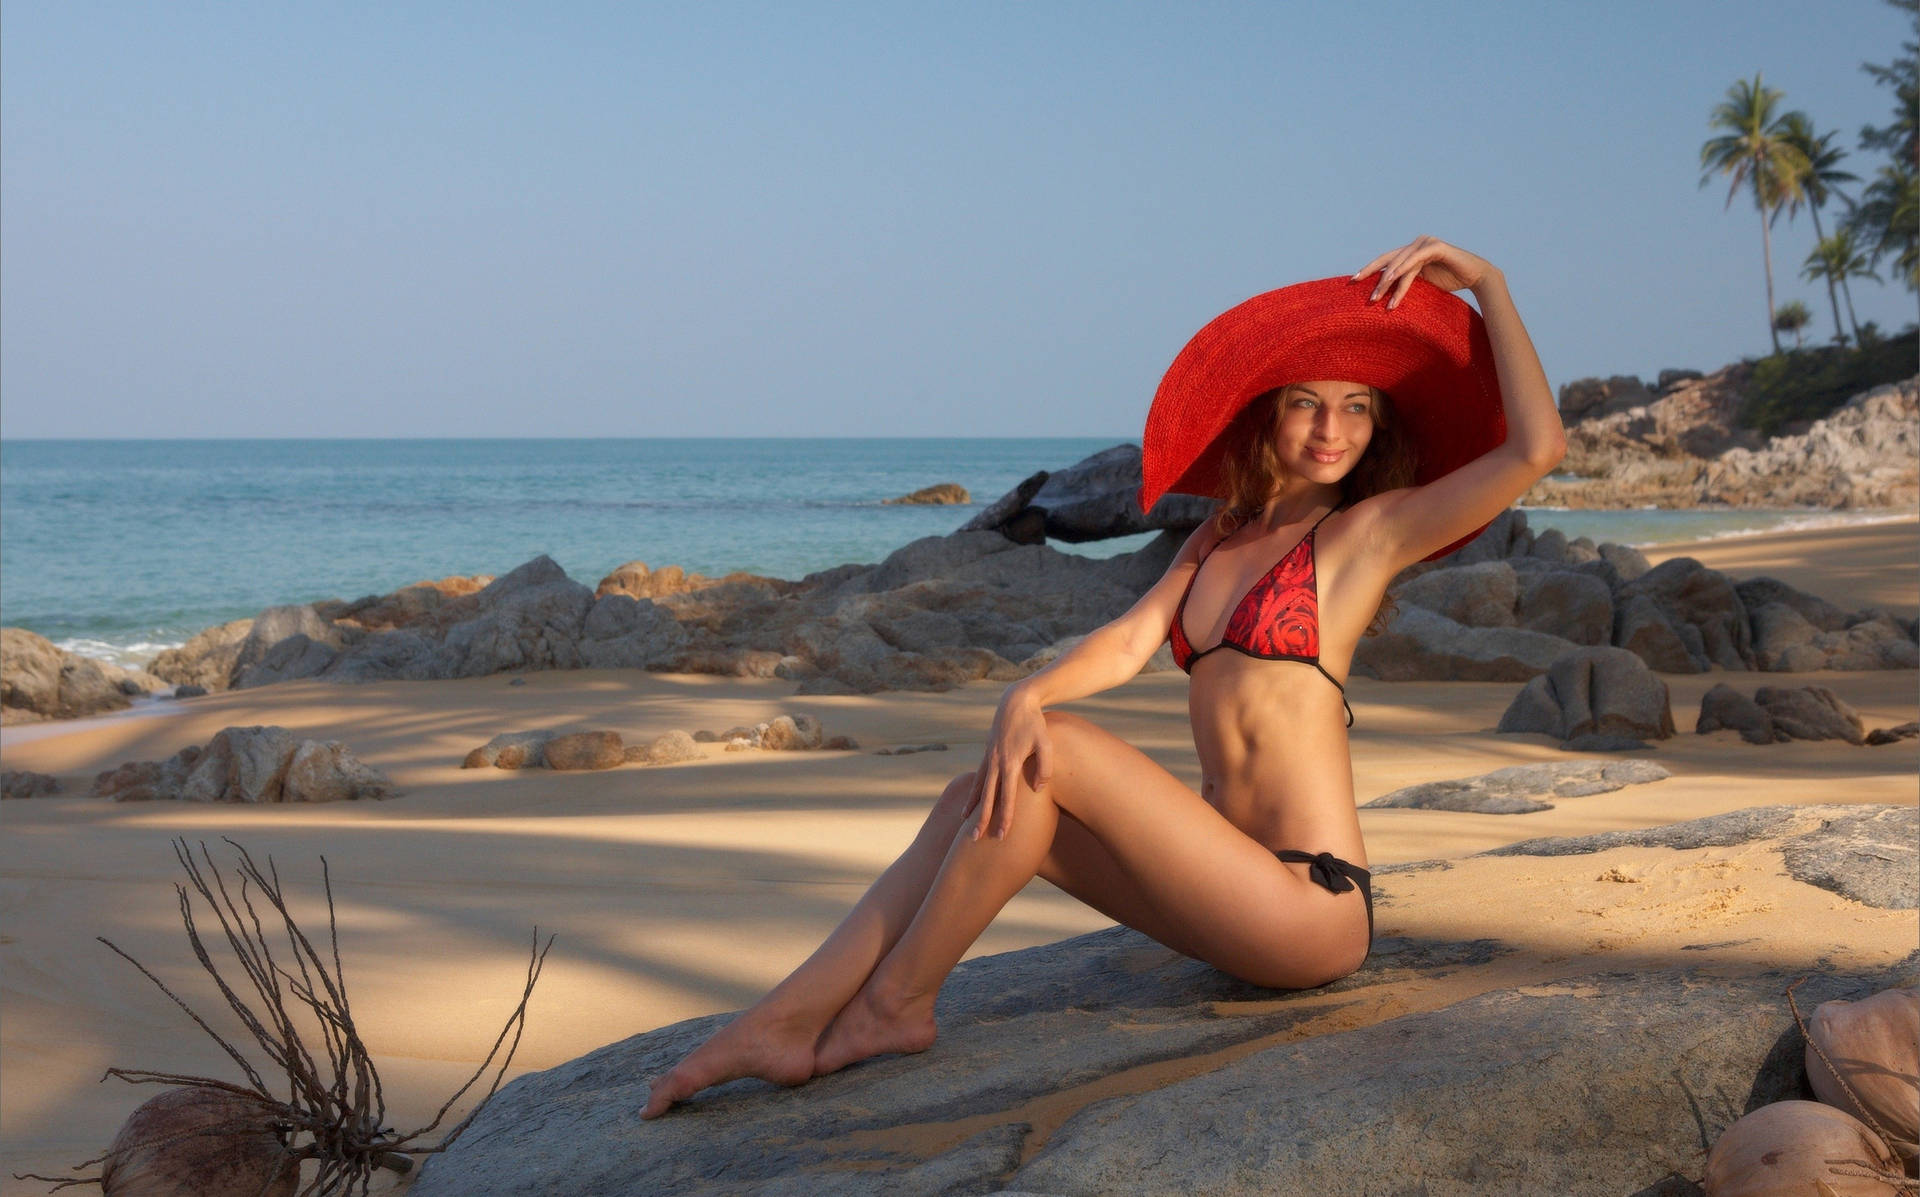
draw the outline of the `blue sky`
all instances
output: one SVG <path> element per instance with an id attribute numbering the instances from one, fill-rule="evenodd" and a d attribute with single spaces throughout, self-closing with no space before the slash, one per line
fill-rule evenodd
<path id="1" fill-rule="evenodd" d="M 1307 4 L 1176 3 L 345 5 L 10 3 L 0 19 L 0 436 L 1137 435 L 1158 377 L 1186 338 L 1215 313 L 1261 289 L 1350 270 L 1419 232 L 1447 237 L 1501 264 L 1554 380 L 1716 365 L 1767 350 L 1758 216 L 1698 179 L 1707 115 L 1733 81 L 1757 71 L 1851 150 L 1860 124 L 1887 122 L 1893 98 L 1858 69 L 1898 54 L 1903 15 L 1877 0 Z M 1775 227 L 1776 289 L 1814 310 L 1813 337 L 1831 335 L 1826 294 L 1797 275 L 1814 235 L 1805 217 Z M 1911 292 L 1857 285 L 1858 315 L 1892 329 L 1916 318 Z"/>

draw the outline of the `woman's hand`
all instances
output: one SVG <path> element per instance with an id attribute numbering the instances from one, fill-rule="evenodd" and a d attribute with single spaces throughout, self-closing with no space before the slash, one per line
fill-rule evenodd
<path id="1" fill-rule="evenodd" d="M 1041 706 L 1016 685 L 1005 691 L 990 731 L 985 754 L 976 774 L 965 814 L 971 815 L 977 807 L 981 812 L 972 837 L 976 841 L 987 832 L 1004 839 L 1010 826 L 1014 809 L 1013 797 L 1029 757 L 1034 761 L 1032 788 L 1039 791 L 1047 786 L 1051 770 L 1051 747 Z"/>
<path id="2" fill-rule="evenodd" d="M 1395 309 L 1415 279 L 1421 278 L 1447 291 L 1475 288 L 1498 272 L 1489 262 L 1471 253 L 1429 236 L 1420 236 L 1408 245 L 1381 255 L 1351 277 L 1356 282 L 1378 270 L 1380 279 L 1369 298 L 1370 302 L 1391 291 L 1388 308 Z"/>

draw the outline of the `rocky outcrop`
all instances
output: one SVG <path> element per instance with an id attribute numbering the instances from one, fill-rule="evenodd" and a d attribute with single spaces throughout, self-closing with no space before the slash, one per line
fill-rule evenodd
<path id="1" fill-rule="evenodd" d="M 295 803 L 382 799 L 396 794 L 391 781 L 382 772 L 362 763 L 343 744 L 300 739 L 284 728 L 268 726 L 222 728 L 205 747 L 190 746 L 164 761 L 129 762 L 97 776 L 92 795 L 119 801 L 169 800 L 240 803 Z"/>
<path id="2" fill-rule="evenodd" d="M 1082 542 L 1161 529 L 1189 530 L 1204 520 L 1214 510 L 1213 500 L 1190 495 L 1166 495 L 1143 517 L 1138 508 L 1138 494 L 1142 481 L 1142 451 L 1138 445 L 1120 444 L 1090 456 L 1062 470 L 1032 475 L 962 526 L 960 531 L 996 530 L 1021 543 L 1038 543 L 1042 537 L 1071 542 Z"/>
<path id="3" fill-rule="evenodd" d="M 1804 432 L 1768 440 L 1734 424 L 1751 368 L 1742 363 L 1703 377 L 1672 379 L 1655 399 L 1637 379 L 1584 380 L 1561 388 L 1562 416 L 1567 422 L 1567 453 L 1558 472 L 1536 484 L 1521 501 L 1536 506 L 1602 507 L 1727 505 L 1736 507 L 1911 508 L 1920 496 L 1920 377 L 1863 392 Z"/>
<path id="4" fill-rule="evenodd" d="M 128 707 L 132 697 L 166 689 L 166 682 L 144 671 L 126 669 L 62 650 L 44 638 L 23 628 L 0 628 L 0 722 L 12 723 L 80 717 Z"/>
<path id="5" fill-rule="evenodd" d="M 1762 744 L 1796 739 L 1807 740 L 1839 739 L 1855 745 L 1867 743 L 1867 734 L 1862 719 L 1852 707 L 1827 688 L 1814 686 L 1796 687 L 1760 686 L 1751 699 L 1723 682 L 1713 687 L 1704 697 L 1695 730 L 1702 735 L 1716 730 L 1735 730 L 1750 743 Z"/>
<path id="6" fill-rule="evenodd" d="M 1319 990 L 1290 992 L 1254 988 L 1166 950 L 1130 930 L 1116 929 L 960 965 L 939 998 L 940 1042 L 921 1056 L 881 1058 L 787 1091 L 751 1079 L 721 1087 L 653 1123 L 636 1120 L 648 1083 L 725 1021 L 712 1015 L 645 1033 L 505 1086 L 451 1149 L 426 1163 L 410 1195 L 571 1193 L 920 1194 L 1019 1192 L 1057 1195 L 1405 1191 L 1411 1165 L 1429 1192 L 1683 1193 L 1712 1141 L 1751 1107 L 1797 1094 L 1806 1082 L 1801 1044 L 1781 993 L 1798 978 L 1801 1004 L 1868 995 L 1910 976 L 1920 958 L 1862 964 L 1842 948 L 1814 969 L 1703 950 L 1621 958 L 1566 945 L 1384 937 L 1360 972 Z M 1869 840 L 1909 891 L 1920 890 L 1912 808 L 1775 807 L 1639 833 L 1612 833 L 1611 846 L 1661 843 L 1679 850 L 1763 841 L 1850 853 Z M 1453 886 L 1493 885 L 1498 861 L 1469 859 L 1379 869 L 1380 909 L 1392 920 L 1394 886 L 1442 873 Z M 1502 854 L 1548 857 L 1603 850 L 1588 840 L 1529 841 Z M 1847 898 L 1878 906 L 1905 893 Z M 1783 875 L 1793 858 L 1768 855 Z"/>
<path id="7" fill-rule="evenodd" d="M 955 483 L 940 483 L 919 489 L 906 495 L 883 500 L 883 505 L 963 505 L 972 503 L 970 494 L 965 487 Z"/>
<path id="8" fill-rule="evenodd" d="M 1492 814 L 1522 814 L 1554 809 L 1554 804 L 1541 799 L 1583 797 L 1664 779 L 1671 773 L 1659 763 L 1641 758 L 1613 761 L 1574 760 L 1507 767 L 1473 777 L 1430 782 L 1401 788 L 1364 804 L 1367 809 L 1412 809 L 1458 811 Z"/>
<path id="9" fill-rule="evenodd" d="M 1500 718 L 1496 731 L 1543 733 L 1561 739 L 1564 748 L 1611 747 L 1630 741 L 1668 738 L 1674 734 L 1668 688 L 1636 655 L 1616 647 L 1578 649 L 1553 661 L 1546 673 L 1528 682 Z"/>
<path id="10" fill-rule="evenodd" d="M 203 630 L 179 647 L 163 651 L 147 666 L 148 672 L 176 685 L 195 685 L 210 693 L 225 690 L 230 686 L 241 645 L 249 636 L 253 620 L 240 619 Z"/>

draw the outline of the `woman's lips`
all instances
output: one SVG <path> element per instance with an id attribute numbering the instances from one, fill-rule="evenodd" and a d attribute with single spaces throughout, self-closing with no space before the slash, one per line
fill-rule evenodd
<path id="1" fill-rule="evenodd" d="M 1309 453 L 1315 460 L 1325 464 L 1331 464 L 1337 462 L 1344 455 L 1342 451 L 1325 451 L 1309 449 Z"/>

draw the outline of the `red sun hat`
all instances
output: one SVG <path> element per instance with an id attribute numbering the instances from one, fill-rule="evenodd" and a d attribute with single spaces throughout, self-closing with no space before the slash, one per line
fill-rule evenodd
<path id="1" fill-rule="evenodd" d="M 1492 351 L 1482 317 L 1464 300 L 1418 278 L 1395 309 L 1368 300 L 1378 279 L 1353 280 L 1342 276 L 1292 285 L 1252 297 L 1210 321 L 1182 349 L 1160 383 L 1148 415 L 1143 438 L 1143 482 L 1137 499 L 1144 514 L 1167 492 L 1221 497 L 1222 461 L 1230 445 L 1222 434 L 1252 399 L 1290 383 L 1323 380 L 1359 382 L 1385 391 L 1416 456 L 1416 485 L 1435 480 L 1503 443 L 1507 431 Z M 1428 558 L 1452 552 L 1484 531 L 1484 526 Z"/>

